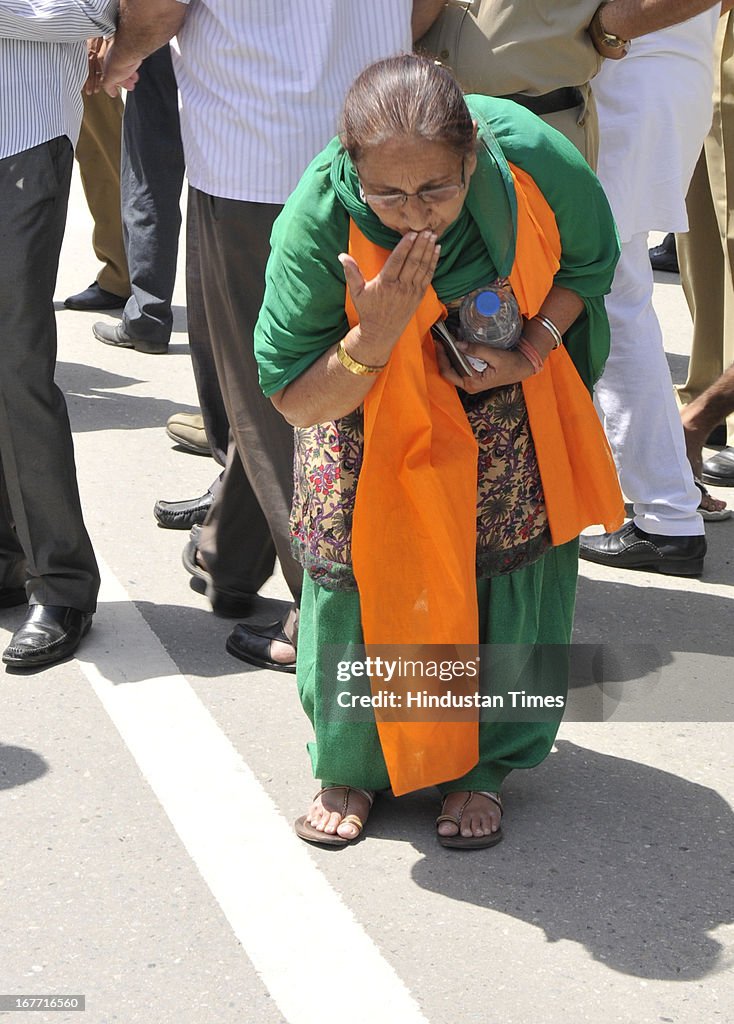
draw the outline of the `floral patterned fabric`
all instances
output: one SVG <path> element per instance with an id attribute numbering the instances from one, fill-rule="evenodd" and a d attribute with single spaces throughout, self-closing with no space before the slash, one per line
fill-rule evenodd
<path id="1" fill-rule="evenodd" d="M 510 573 L 537 560 L 551 545 L 540 478 L 521 386 L 516 384 L 471 396 L 461 393 L 463 404 L 479 447 L 477 505 L 477 577 L 482 578 Z M 356 491 L 363 454 L 363 421 L 361 408 L 338 421 L 295 430 L 294 468 L 295 486 L 291 520 L 293 552 L 312 580 L 330 590 L 357 590 L 351 566 L 351 533 Z"/>

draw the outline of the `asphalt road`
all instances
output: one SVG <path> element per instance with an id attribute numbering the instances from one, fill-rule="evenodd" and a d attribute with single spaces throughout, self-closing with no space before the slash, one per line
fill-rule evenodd
<path id="1" fill-rule="evenodd" d="M 582 563 L 572 690 L 582 702 L 561 728 L 556 750 L 539 769 L 507 780 L 505 841 L 493 850 L 464 855 L 439 847 L 431 824 L 439 806 L 434 792 L 377 800 L 365 842 L 339 852 L 305 847 L 290 827 L 314 791 L 304 747 L 310 732 L 291 677 L 248 668 L 224 652 L 232 622 L 214 617 L 180 565 L 185 534 L 159 529 L 152 516 L 153 502 L 201 494 L 216 473 L 213 461 L 176 451 L 162 429 L 171 412 L 197 406 L 186 337 L 182 272 L 176 294 L 176 326 L 169 355 L 151 356 L 101 345 L 90 332 L 97 315 L 65 311 L 59 303 L 96 276 L 89 217 L 76 179 L 58 284 L 59 380 L 68 398 L 86 519 L 105 574 L 99 613 L 78 658 L 31 676 L 0 674 L 1 993 L 30 995 L 85 995 L 86 1010 L 6 1012 L 7 1020 L 138 1024 L 306 1024 L 337 1019 L 376 1024 L 524 1024 L 528 1021 L 618 1024 L 723 1024 L 734 1021 L 732 847 L 734 777 L 732 672 L 733 520 L 708 526 L 710 553 L 701 580 L 612 571 Z M 691 324 L 676 277 L 661 274 L 655 293 L 674 374 L 684 373 Z M 278 575 L 265 588 L 264 615 L 287 595 Z M 0 611 L 0 644 L 4 646 L 23 611 Z M 604 712 L 605 721 L 580 721 L 589 705 Z"/>

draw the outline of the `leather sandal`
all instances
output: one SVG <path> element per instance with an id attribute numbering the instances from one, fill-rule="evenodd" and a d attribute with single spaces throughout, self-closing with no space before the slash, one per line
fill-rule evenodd
<path id="1" fill-rule="evenodd" d="M 725 504 L 719 509 L 710 509 L 704 508 L 704 501 L 718 501 L 719 499 L 713 498 L 704 483 L 698 477 L 694 476 L 694 483 L 701 493 L 701 500 L 698 507 L 698 511 L 704 520 L 709 522 L 726 520 L 732 516 L 732 509 L 727 508 Z"/>
<path id="2" fill-rule="evenodd" d="M 374 799 L 374 792 L 350 786 L 333 786 L 321 789 L 313 799 L 317 800 L 323 793 L 344 790 L 344 797 L 341 811 L 342 819 L 341 824 L 345 823 L 354 825 L 358 830 L 357 834 L 351 838 L 346 838 L 337 834 L 326 833 L 317 829 L 308 822 L 306 815 L 300 817 L 293 823 L 297 835 L 306 841 L 327 846 L 340 847 L 355 843 L 363 834 L 364 824 L 361 818 L 355 814 L 347 814 L 350 795 L 353 791 L 363 796 L 368 800 L 371 809 Z"/>
<path id="3" fill-rule="evenodd" d="M 503 836 L 501 827 L 495 832 L 482 836 L 462 836 L 460 832 L 462 815 L 467 806 L 474 795 L 483 796 L 496 804 L 500 811 L 501 815 L 504 813 L 501 799 L 498 793 L 482 791 L 468 791 L 466 798 L 460 808 L 457 816 L 441 813 L 436 820 L 436 826 L 444 822 L 449 822 L 456 825 L 459 830 L 455 835 L 444 836 L 438 833 L 438 841 L 444 847 L 460 849 L 478 849 L 491 847 L 500 842 Z M 446 801 L 451 794 L 447 794 L 442 800 L 442 811 Z"/>
<path id="4" fill-rule="evenodd" d="M 265 625 L 257 625 L 241 623 L 234 627 L 226 642 L 226 649 L 231 655 L 249 664 L 281 672 L 296 673 L 295 649 L 293 642 L 286 634 L 281 620 Z M 274 640 L 292 646 L 294 650 L 294 660 L 290 662 L 279 662 L 270 657 L 271 644 Z"/>

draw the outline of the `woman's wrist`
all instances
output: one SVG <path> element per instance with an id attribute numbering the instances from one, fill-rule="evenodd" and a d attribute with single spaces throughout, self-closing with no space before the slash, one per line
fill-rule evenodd
<path id="1" fill-rule="evenodd" d="M 540 373 L 544 364 L 544 360 L 533 344 L 523 335 L 520 338 L 515 347 L 518 354 L 531 368 L 531 373 L 534 374 Z"/>
<path id="2" fill-rule="evenodd" d="M 342 350 L 352 359 L 366 366 L 383 367 L 387 363 L 393 347 L 390 343 L 386 344 L 384 335 L 379 335 L 364 328 L 361 324 L 356 324 L 340 342 Z"/>
<path id="3" fill-rule="evenodd" d="M 337 359 L 342 366 L 350 373 L 357 376 L 371 376 L 379 374 L 384 368 L 386 364 L 367 364 L 356 359 L 350 354 L 345 345 L 345 339 L 342 339 L 337 346 L 336 353 Z"/>
<path id="4" fill-rule="evenodd" d="M 534 348 L 543 362 L 554 348 L 556 343 L 556 339 L 546 327 L 536 318 L 532 318 L 524 321 L 522 335 Z"/>

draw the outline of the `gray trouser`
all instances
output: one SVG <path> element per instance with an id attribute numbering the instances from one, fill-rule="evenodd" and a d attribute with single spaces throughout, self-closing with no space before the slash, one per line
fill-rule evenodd
<path id="1" fill-rule="evenodd" d="M 172 326 L 171 304 L 175 281 L 181 216 L 179 203 L 185 169 L 179 122 L 177 86 L 171 62 L 170 49 L 167 44 L 147 58 L 139 68 L 139 80 L 134 90 L 127 94 L 124 117 L 121 169 L 121 195 L 123 230 L 132 294 L 124 309 L 123 324 L 129 334 L 142 340 L 169 342 Z"/>
<path id="2" fill-rule="evenodd" d="M 31 603 L 66 606 L 93 612 L 100 580 L 93 551 L 83 521 L 77 484 L 72 438 L 64 396 L 54 382 L 57 342 L 53 297 L 66 216 L 73 159 L 71 142 L 64 136 L 0 160 L 0 587 L 7 585 L 24 567 L 28 577 L 27 592 Z"/>
<path id="3" fill-rule="evenodd" d="M 187 303 L 196 318 L 202 310 L 208 329 L 202 337 L 189 335 L 198 380 L 207 355 L 200 350 L 209 345 L 234 443 L 230 448 L 224 480 L 200 536 L 199 547 L 218 591 L 238 593 L 257 592 L 273 571 L 276 554 L 295 602 L 299 602 L 303 572 L 290 553 L 289 519 L 293 488 L 293 431 L 260 390 L 253 348 L 254 327 L 262 301 L 270 232 L 280 206 L 215 198 L 191 187 L 188 207 L 195 206 L 200 252 L 199 274 L 189 274 Z"/>

